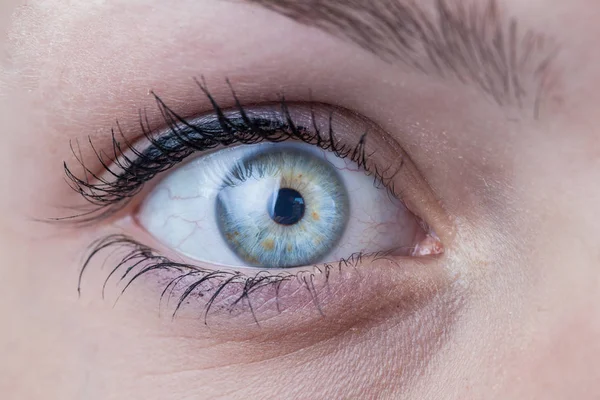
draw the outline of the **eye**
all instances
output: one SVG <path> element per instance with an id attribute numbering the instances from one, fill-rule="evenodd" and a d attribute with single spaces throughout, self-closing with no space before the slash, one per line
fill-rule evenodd
<path id="1" fill-rule="evenodd" d="M 113 135 L 111 159 L 92 145 L 104 174 L 86 166 L 77 156 L 84 173 L 77 174 L 65 164 L 66 175 L 72 186 L 93 207 L 69 219 L 89 223 L 104 221 L 119 232 L 112 232 L 94 242 L 80 272 L 79 290 L 85 273 L 104 254 L 102 265 L 112 265 L 102 288 L 103 295 L 112 280 L 120 296 L 143 277 L 153 277 L 149 287 L 160 296 L 161 306 L 171 307 L 172 316 L 180 315 L 195 298 L 204 308 L 205 324 L 210 310 L 219 310 L 217 321 L 245 336 L 244 323 L 227 325 L 225 315 L 251 316 L 251 321 L 264 323 L 276 315 L 286 320 L 280 324 L 273 322 L 273 328 L 314 323 L 315 315 L 303 314 L 307 304 L 316 305 L 316 317 L 324 315 L 320 303 L 326 300 L 329 311 L 341 314 L 352 312 L 353 319 L 369 315 L 368 309 L 355 313 L 360 304 L 371 303 L 383 290 L 402 304 L 409 298 L 416 302 L 434 295 L 446 278 L 440 268 L 423 269 L 423 256 L 442 254 L 443 248 L 433 229 L 444 213 L 405 151 L 373 122 L 351 111 L 324 104 L 288 103 L 242 106 L 234 93 L 231 108 L 221 108 L 203 85 L 199 85 L 213 106 L 213 112 L 190 118 L 181 117 L 156 97 L 158 106 L 167 128 L 154 130 L 141 114 L 142 138 L 133 142 L 117 129 Z M 339 291 L 352 292 L 351 298 L 332 294 Z M 424 216 L 431 216 L 432 228 Z"/>
<path id="2" fill-rule="evenodd" d="M 370 254 L 385 252 L 406 256 L 425 237 L 425 233 L 414 216 L 384 187 L 374 184 L 374 179 L 355 162 L 309 144 L 289 143 L 264 143 L 216 151 L 196 159 L 166 176 L 152 191 L 141 205 L 138 217 L 139 223 L 162 243 L 190 258 L 207 263 L 228 266 L 248 266 L 264 268 L 286 268 L 338 261 L 357 253 Z"/>

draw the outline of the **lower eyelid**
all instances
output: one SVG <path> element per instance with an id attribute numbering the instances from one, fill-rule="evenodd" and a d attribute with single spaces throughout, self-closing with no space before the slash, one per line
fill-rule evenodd
<path id="1" fill-rule="evenodd" d="M 401 373 L 403 378 L 409 380 L 424 370 L 450 338 L 462 305 L 462 292 L 449 275 L 442 261 L 434 258 L 365 257 L 355 263 L 334 264 L 329 269 L 322 266 L 301 268 L 279 287 L 271 284 L 258 286 L 234 308 L 230 307 L 242 294 L 247 286 L 247 280 L 240 280 L 228 285 L 214 301 L 209 313 L 205 315 L 207 303 L 215 293 L 231 276 L 221 276 L 204 286 L 198 287 L 185 299 L 173 322 L 171 316 L 180 297 L 195 280 L 184 282 L 174 291 L 170 305 L 165 287 L 184 272 L 171 269 L 158 269 L 142 276 L 121 296 L 121 290 L 128 280 L 120 281 L 122 270 L 108 284 L 105 299 L 109 305 L 119 298 L 118 304 L 109 312 L 122 314 L 125 324 L 140 327 L 133 332 L 143 344 L 160 337 L 156 351 L 160 354 L 171 352 L 175 363 L 186 357 L 190 369 L 225 363 L 256 365 L 261 362 L 280 360 L 298 363 L 303 354 L 313 360 L 305 367 L 314 368 L 317 361 L 335 367 L 341 362 L 344 367 L 354 368 L 359 352 L 378 348 L 382 355 L 376 359 L 384 362 L 383 367 Z M 96 278 L 99 271 L 105 277 L 108 271 L 100 271 L 102 264 L 109 266 L 129 253 L 129 249 L 112 247 L 94 259 L 88 267 L 93 274 L 84 280 L 83 298 L 96 297 L 101 287 L 93 284 L 103 281 Z M 135 264 L 134 259 L 122 266 L 127 269 Z M 167 356 L 166 367 L 172 369 L 173 365 Z M 211 289 L 208 293 L 201 293 L 201 289 Z M 157 301 L 164 292 L 163 302 Z"/>
<path id="2" fill-rule="evenodd" d="M 147 312 L 156 312 L 156 299 L 161 297 L 160 314 L 197 324 L 199 336 L 216 337 L 221 333 L 227 335 L 227 340 L 248 340 L 253 337 L 281 333 L 288 335 L 309 330 L 314 337 L 332 333 L 330 324 L 335 321 L 335 329 L 343 330 L 351 326 L 376 324 L 390 317 L 416 312 L 448 290 L 452 283 L 439 260 L 396 257 L 365 256 L 336 263 L 287 271 L 252 272 L 243 274 L 233 271 L 210 271 L 191 275 L 183 266 L 154 268 L 136 278 L 126 291 L 121 292 L 139 272 L 149 265 L 132 256 L 132 247 L 120 242 L 95 255 L 85 269 L 96 269 L 100 264 L 113 265 L 125 256 L 130 258 L 107 282 L 105 295 L 122 303 L 134 296 L 137 305 L 141 299 Z M 207 274 L 212 273 L 213 277 L 196 286 L 190 293 L 186 292 Z M 324 333 L 314 331 L 319 326 L 328 327 Z M 81 283 L 89 291 L 89 281 L 84 279 Z M 131 268 L 128 276 L 122 280 L 124 272 Z M 118 243 L 120 237 L 111 237 Z M 170 285 L 179 278 L 177 285 Z"/>

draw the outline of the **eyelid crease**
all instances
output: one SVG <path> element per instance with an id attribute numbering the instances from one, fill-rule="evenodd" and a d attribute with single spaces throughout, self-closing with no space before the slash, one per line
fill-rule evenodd
<path id="1" fill-rule="evenodd" d="M 308 103 L 310 114 L 307 128 L 295 122 L 288 104 L 282 95 L 279 105 L 261 106 L 263 111 L 248 111 L 241 105 L 231 84 L 227 81 L 236 105 L 233 111 L 223 111 L 204 84 L 196 80 L 198 85 L 213 107 L 213 114 L 186 121 L 171 109 L 153 92 L 154 97 L 167 128 L 167 133 L 158 135 L 150 129 L 145 115 L 140 112 L 140 125 L 143 136 L 150 145 L 141 150 L 127 140 L 118 123 L 116 129 L 112 129 L 112 155 L 96 150 L 90 139 L 89 144 L 105 172 L 104 176 L 100 176 L 85 165 L 79 152 L 71 145 L 77 163 L 83 170 L 82 176 L 78 175 L 65 162 L 64 169 L 67 180 L 72 189 L 79 193 L 93 208 L 89 211 L 52 220 L 80 223 L 88 223 L 107 218 L 121 210 L 141 191 L 144 184 L 159 174 L 173 167 L 195 153 L 235 144 L 254 144 L 262 141 L 277 142 L 288 140 L 299 140 L 329 151 L 342 158 L 349 158 L 374 177 L 376 183 L 384 186 L 394 178 L 389 171 L 375 166 L 370 172 L 366 150 L 367 129 L 362 135 L 355 146 L 349 146 L 341 141 L 333 128 L 333 111 L 329 112 L 328 121 L 324 129 L 319 127 L 316 121 L 315 108 L 318 104 Z M 404 161 L 401 157 L 396 173 L 402 166 Z M 124 142 L 119 142 L 118 133 Z"/>

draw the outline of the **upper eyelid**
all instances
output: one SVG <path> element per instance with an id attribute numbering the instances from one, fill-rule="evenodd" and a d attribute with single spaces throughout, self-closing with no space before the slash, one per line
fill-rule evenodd
<path id="1" fill-rule="evenodd" d="M 443 209 L 443 204 L 404 149 L 400 140 L 373 121 L 351 110 L 330 104 L 296 101 L 288 104 L 284 99 L 279 103 L 257 104 L 246 100 L 244 107 L 260 115 L 266 108 L 273 116 L 273 108 L 278 107 L 279 121 L 291 119 L 306 128 L 310 145 L 320 141 L 321 148 L 353 161 L 373 180 L 374 184 L 384 188 L 421 221 L 425 230 L 438 233 L 442 241 L 451 240 L 452 224 Z M 103 152 L 94 151 L 91 160 L 84 160 L 77 148 L 72 152 L 85 172 L 77 176 L 65 162 L 65 171 L 71 187 L 88 201 L 88 208 L 75 202 L 71 215 L 55 218 L 45 218 L 50 222 L 61 222 L 77 227 L 84 227 L 117 222 L 129 216 L 128 211 L 137 206 L 150 186 L 160 181 L 157 175 L 175 166 L 185 158 L 197 152 L 188 148 L 184 157 L 154 171 L 150 170 L 144 179 L 136 181 L 134 175 L 125 178 L 117 173 L 119 169 L 125 170 L 127 165 L 119 164 L 123 159 L 118 156 L 132 154 L 132 160 L 146 148 L 144 136 L 152 138 L 162 138 L 169 133 L 168 121 L 166 132 L 164 127 L 157 126 L 151 131 L 149 123 L 144 126 L 144 114 L 140 112 L 139 119 L 145 133 L 134 141 L 125 140 L 125 144 L 118 143 L 117 134 L 126 135 L 118 129 L 113 132 L 112 149 L 100 166 L 94 157 L 102 159 Z M 187 125 L 193 125 L 195 121 L 214 121 L 214 113 L 209 112 L 195 118 L 185 119 Z M 241 114 L 236 104 L 223 98 L 222 103 L 227 113 Z M 126 189 L 125 194 L 122 186 L 113 186 L 115 174 Z M 283 119 L 281 109 L 290 111 L 288 117 Z M 281 140 L 295 138 L 292 136 L 278 134 Z M 88 172 L 95 174 L 96 181 L 88 180 Z M 103 165 L 108 165 L 109 172 L 101 173 Z M 166 107 L 163 111 L 169 110 L 163 102 L 157 102 Z M 332 121 L 336 129 L 332 130 Z"/>
<path id="2" fill-rule="evenodd" d="M 172 110 L 154 93 L 155 98 L 167 127 L 168 135 L 156 135 L 145 121 L 144 115 L 140 112 L 140 124 L 144 137 L 152 144 L 145 149 L 139 149 L 125 137 L 118 124 L 112 135 L 112 147 L 111 154 L 96 150 L 90 139 L 90 144 L 103 169 L 108 173 L 108 178 L 99 175 L 86 166 L 80 155 L 80 151 L 72 149 L 79 166 L 83 168 L 83 174 L 78 175 L 65 163 L 64 167 L 67 178 L 72 188 L 79 193 L 96 208 L 86 212 L 54 220 L 70 221 L 78 223 L 86 223 L 110 217 L 123 208 L 140 191 L 144 183 L 179 163 L 197 151 L 209 150 L 221 144 L 227 145 L 232 138 L 219 133 L 231 132 L 231 128 L 238 128 L 250 129 L 241 133 L 238 141 L 243 144 L 255 143 L 259 141 L 255 136 L 243 136 L 249 133 L 263 135 L 259 140 L 280 141 L 290 139 L 299 139 L 307 143 L 314 144 L 339 156 L 350 157 L 362 167 L 366 167 L 367 157 L 365 153 L 365 133 L 358 141 L 357 147 L 351 147 L 339 141 L 334 135 L 332 125 L 333 111 L 330 110 L 328 132 L 323 132 L 317 127 L 314 109 L 317 105 L 309 102 L 310 118 L 309 127 L 297 125 L 290 113 L 288 104 L 282 96 L 280 104 L 270 106 L 269 117 L 262 118 L 259 112 L 247 112 L 237 99 L 235 92 L 228 81 L 236 106 L 232 111 L 224 111 L 212 97 L 204 85 L 196 81 L 213 106 L 213 114 L 211 114 L 188 120 L 181 117 Z M 187 140 L 192 137 L 187 135 L 201 135 L 197 139 L 207 141 L 202 147 Z M 166 147 L 169 142 L 175 143 L 170 149 Z M 272 125 L 266 129 L 260 122 Z M 172 154 L 176 154 L 174 159 L 169 160 Z M 379 179 L 379 170 L 374 175 Z M 120 143 L 118 135 L 125 141 Z M 384 180 L 385 171 L 380 177 Z M 161 157 L 160 163 L 155 162 Z"/>

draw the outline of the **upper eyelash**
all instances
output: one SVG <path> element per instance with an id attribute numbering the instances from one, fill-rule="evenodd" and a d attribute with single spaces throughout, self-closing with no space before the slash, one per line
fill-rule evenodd
<path id="1" fill-rule="evenodd" d="M 229 80 L 227 80 L 235 103 L 236 115 L 227 115 L 207 89 L 206 85 L 195 80 L 200 89 L 209 100 L 213 109 L 213 115 L 201 119 L 201 124 L 190 123 L 176 113 L 163 102 L 158 95 L 152 93 L 168 129 L 167 133 L 155 138 L 146 117 L 140 112 L 140 125 L 143 135 L 149 141 L 149 146 L 143 150 L 136 149 L 125 137 L 119 125 L 112 132 L 112 147 L 110 156 L 96 149 L 90 139 L 89 144 L 106 173 L 106 177 L 100 176 L 87 167 L 79 154 L 71 145 L 73 153 L 83 171 L 83 176 L 78 175 L 64 162 L 64 169 L 67 180 L 72 189 L 81 194 L 95 208 L 90 211 L 54 220 L 74 220 L 78 222 L 88 222 L 108 217 L 120 210 L 136 195 L 142 190 L 144 184 L 160 173 L 170 169 L 198 151 L 204 151 L 235 143 L 246 144 L 254 144 L 262 141 L 279 142 L 291 139 L 299 140 L 332 152 L 342 158 L 349 158 L 375 177 L 376 184 L 382 184 L 392 191 L 394 190 L 385 183 L 392 181 L 393 176 L 387 176 L 375 166 L 371 172 L 367 163 L 366 144 L 367 132 L 363 134 L 355 148 L 337 141 L 333 128 L 333 112 L 329 117 L 327 133 L 323 134 L 316 125 L 312 102 L 311 111 L 313 124 L 311 128 L 299 126 L 294 122 L 284 96 L 280 96 L 279 111 L 273 112 L 274 118 L 267 119 L 247 111 L 240 102 Z M 117 131 L 122 139 L 122 144 L 117 137 Z M 128 150 L 133 156 L 127 155 Z"/>

